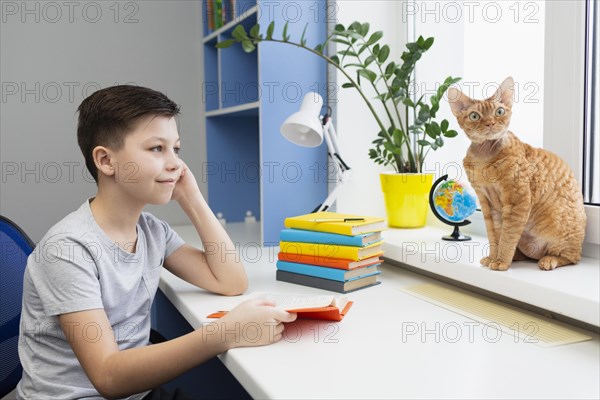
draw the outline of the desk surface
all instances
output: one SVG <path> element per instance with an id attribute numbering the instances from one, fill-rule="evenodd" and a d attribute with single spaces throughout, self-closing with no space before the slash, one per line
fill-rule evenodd
<path id="1" fill-rule="evenodd" d="M 382 267 L 381 285 L 349 294 L 355 304 L 343 321 L 338 323 L 300 320 L 288 325 L 285 339 L 271 346 L 233 349 L 220 356 L 223 363 L 254 398 L 557 398 L 600 398 L 600 343 L 596 334 L 591 341 L 550 348 L 543 348 L 494 329 L 405 293 L 401 289 L 415 284 L 436 281 L 384 263 Z M 205 316 L 214 311 L 232 308 L 246 297 L 225 297 L 207 293 L 164 271 L 161 277 L 160 289 L 195 329 L 207 320 Z M 316 289 L 275 281 L 276 248 L 262 248 L 255 244 L 246 244 L 239 248 L 250 281 L 249 294 L 257 291 L 306 293 L 325 293 Z M 192 246 L 200 244 L 192 227 L 173 227 Z"/>

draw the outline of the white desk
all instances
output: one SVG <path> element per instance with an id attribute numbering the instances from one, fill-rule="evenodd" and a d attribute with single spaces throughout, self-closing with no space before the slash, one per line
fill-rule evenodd
<path id="1" fill-rule="evenodd" d="M 355 305 L 341 323 L 300 320 L 288 325 L 286 340 L 264 347 L 234 349 L 220 356 L 223 363 L 254 398 L 563 398 L 600 398 L 600 343 L 596 334 L 592 341 L 551 348 L 546 348 L 516 340 L 513 336 L 490 329 L 469 319 L 414 297 L 402 291 L 404 287 L 433 280 L 393 266 L 382 265 L 381 285 L 349 294 Z M 161 276 L 160 289 L 194 328 L 198 328 L 211 312 L 232 307 L 242 301 L 243 297 L 226 297 L 209 294 L 184 282 L 165 271 Z M 306 293 L 323 293 L 319 290 L 275 281 L 274 259 L 278 250 L 246 245 L 241 250 L 250 282 L 248 293 L 259 291 Z M 200 245 L 192 227 L 173 227 L 189 244 Z M 415 326 L 420 330 L 417 334 L 408 335 Z"/>

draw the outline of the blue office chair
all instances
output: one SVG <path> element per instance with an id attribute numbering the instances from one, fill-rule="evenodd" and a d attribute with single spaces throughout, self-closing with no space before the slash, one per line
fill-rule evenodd
<path id="1" fill-rule="evenodd" d="M 22 375 L 22 369 L 18 354 L 18 340 L 22 301 L 23 279 L 27 258 L 35 246 L 31 240 L 17 225 L 7 218 L 0 216 L 0 355 L 0 398 L 11 392 L 16 386 Z"/>

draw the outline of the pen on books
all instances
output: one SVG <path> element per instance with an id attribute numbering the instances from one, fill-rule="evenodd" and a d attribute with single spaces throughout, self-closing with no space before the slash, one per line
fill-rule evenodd
<path id="1" fill-rule="evenodd" d="M 313 219 L 309 221 L 314 222 L 346 222 L 361 221 L 365 221 L 365 219 L 363 218 L 320 218 L 318 219 Z"/>

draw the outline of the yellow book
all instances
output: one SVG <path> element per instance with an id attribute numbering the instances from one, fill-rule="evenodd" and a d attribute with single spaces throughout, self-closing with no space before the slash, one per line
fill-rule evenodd
<path id="1" fill-rule="evenodd" d="M 371 217 L 356 215 L 331 212 L 316 212 L 299 216 L 286 218 L 284 222 L 286 228 L 302 229 L 307 230 L 333 233 L 352 236 L 370 232 L 376 232 L 385 229 L 386 225 L 384 219 L 379 217 Z"/>
<path id="2" fill-rule="evenodd" d="M 325 257 L 358 261 L 377 255 L 382 253 L 381 245 L 382 241 L 376 242 L 370 245 L 363 247 L 336 245 L 338 244 L 326 244 L 295 242 L 290 242 L 280 241 L 280 251 L 284 253 L 296 255 L 305 255 L 317 257 Z"/>

